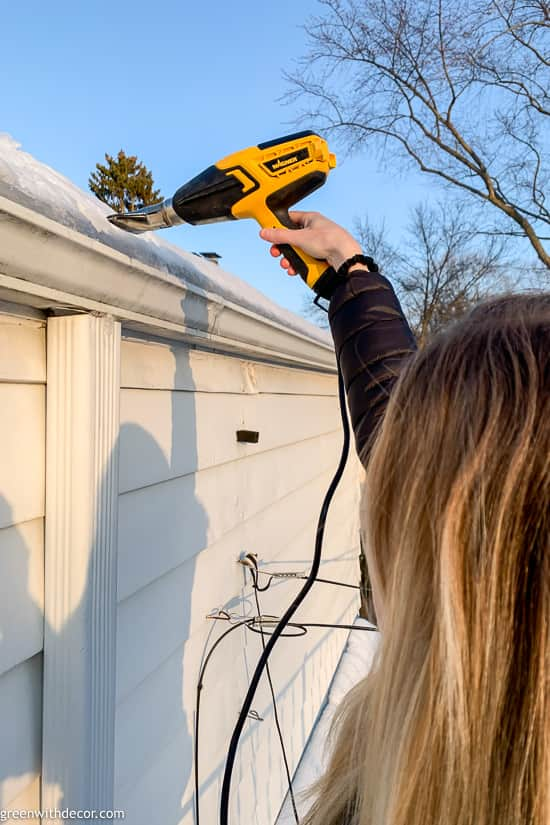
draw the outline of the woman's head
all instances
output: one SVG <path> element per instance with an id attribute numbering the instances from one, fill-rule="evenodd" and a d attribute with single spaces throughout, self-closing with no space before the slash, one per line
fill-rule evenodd
<path id="1" fill-rule="evenodd" d="M 318 825 L 340 825 L 336 788 L 355 812 L 353 822 L 362 825 L 511 825 L 518 822 L 540 825 L 550 819 L 550 707 L 550 294 L 506 297 L 480 307 L 436 339 L 412 360 L 395 389 L 367 469 L 365 520 L 366 542 L 377 604 L 382 608 L 382 641 L 377 668 L 352 694 L 340 720 L 341 729 L 331 769 L 321 785 L 320 806 L 309 821 Z"/>
<path id="2" fill-rule="evenodd" d="M 493 567 L 503 561 L 502 573 L 508 573 L 514 550 L 522 554 L 529 548 L 526 531 L 548 525 L 548 494 L 550 459 L 550 295 L 508 296 L 480 306 L 421 351 L 409 364 L 392 398 L 369 464 L 365 498 L 365 521 L 371 550 L 382 588 L 381 601 L 389 597 L 386 587 L 408 587 L 405 568 L 396 568 L 394 558 L 400 549 L 415 567 L 410 576 L 417 585 L 420 571 L 429 572 L 430 584 L 434 573 L 440 572 L 444 593 L 450 581 L 471 573 L 466 581 L 495 583 L 500 571 Z M 464 565 L 462 571 L 455 568 L 460 558 Z M 481 578 L 490 569 L 495 575 Z"/>

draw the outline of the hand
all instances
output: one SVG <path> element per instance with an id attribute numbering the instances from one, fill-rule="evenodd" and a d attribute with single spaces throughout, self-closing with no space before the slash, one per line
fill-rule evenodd
<path id="1" fill-rule="evenodd" d="M 313 212 L 291 211 L 289 215 L 291 219 L 296 225 L 296 229 L 279 229 L 265 228 L 260 231 L 260 238 L 272 243 L 270 251 L 272 256 L 279 257 L 282 253 L 278 245 L 287 244 L 300 248 L 309 255 L 320 260 L 326 260 L 333 268 L 338 269 L 344 261 L 362 251 L 357 241 L 344 229 L 319 213 Z M 283 257 L 280 263 L 281 267 L 287 271 L 289 275 L 297 275 L 287 259 Z"/>

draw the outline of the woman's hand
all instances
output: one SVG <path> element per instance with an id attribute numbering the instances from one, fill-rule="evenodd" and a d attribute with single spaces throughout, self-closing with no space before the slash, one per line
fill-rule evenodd
<path id="1" fill-rule="evenodd" d="M 282 254 L 279 245 L 288 244 L 299 248 L 312 257 L 322 260 L 326 260 L 333 268 L 338 269 L 344 261 L 362 251 L 357 241 L 344 229 L 319 213 L 313 212 L 291 211 L 289 215 L 291 219 L 296 225 L 297 229 L 277 229 L 265 228 L 260 231 L 260 237 L 272 244 L 270 252 L 272 256 L 278 257 Z M 283 257 L 280 263 L 281 267 L 287 271 L 289 275 L 297 275 L 287 259 Z"/>

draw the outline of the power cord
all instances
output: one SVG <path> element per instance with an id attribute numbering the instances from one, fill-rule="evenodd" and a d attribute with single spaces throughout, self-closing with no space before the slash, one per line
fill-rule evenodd
<path id="1" fill-rule="evenodd" d="M 200 825 L 200 782 L 199 759 L 201 697 L 207 668 L 216 649 L 226 636 L 241 627 L 255 633 L 262 633 L 269 635 L 264 629 L 264 625 L 276 624 L 280 621 L 278 617 L 270 616 L 259 613 L 256 617 L 242 618 L 231 614 L 225 610 L 220 610 L 215 614 L 210 614 L 207 618 L 224 621 L 231 622 L 232 626 L 215 641 L 205 657 L 199 673 L 196 692 L 194 736 L 194 776 L 195 798 L 195 825 Z M 379 629 L 375 626 L 321 623 L 295 623 L 289 622 L 286 627 L 298 630 L 298 633 L 283 633 L 280 637 L 291 638 L 297 638 L 307 634 L 309 628 L 327 628 L 376 632 Z M 251 711 L 249 717 L 261 721 L 260 717 Z M 289 780 L 289 792 L 293 798 L 292 782 Z M 282 748 L 284 751 L 284 741 L 282 741 Z"/>
<path id="2" fill-rule="evenodd" d="M 314 554 L 311 570 L 304 585 L 291 604 L 269 637 L 251 679 L 229 746 L 222 785 L 220 805 L 220 825 L 229 825 L 229 806 L 232 776 L 240 737 L 262 675 L 266 667 L 272 650 L 296 611 L 306 597 L 315 582 L 320 566 L 323 541 L 328 510 L 343 474 L 349 453 L 350 439 L 350 431 L 346 408 L 345 391 L 343 379 L 340 369 L 338 369 L 338 391 L 344 438 L 339 464 L 325 496 L 321 509 L 316 533 Z"/>
<path id="3" fill-rule="evenodd" d="M 299 818 L 293 788 L 291 774 L 281 727 L 279 719 L 275 692 L 270 671 L 269 663 L 266 661 L 265 671 L 271 694 L 275 726 L 277 730 L 279 740 L 287 779 L 289 792 L 296 825 L 299 825 Z M 254 594 L 258 617 L 262 617 L 262 613 L 259 601 L 257 581 L 257 574 L 252 573 L 254 585 Z M 266 648 L 263 625 L 260 622 L 260 632 L 262 647 L 265 653 Z"/>

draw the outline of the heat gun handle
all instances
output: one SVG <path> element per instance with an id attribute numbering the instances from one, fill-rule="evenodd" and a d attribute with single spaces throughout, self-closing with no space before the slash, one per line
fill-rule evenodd
<path id="1" fill-rule="evenodd" d="M 307 255 L 300 249 L 287 244 L 280 244 L 279 248 L 292 267 L 313 290 L 315 286 L 326 270 L 330 268 L 326 262 L 314 259 Z"/>
<path id="2" fill-rule="evenodd" d="M 327 262 L 312 257 L 297 247 L 286 244 L 277 245 L 284 256 L 289 262 L 292 268 L 300 275 L 307 285 L 323 298 L 330 299 L 337 283 L 337 276 L 335 270 Z M 275 227 L 275 223 L 281 228 L 296 229 L 296 225 L 290 218 L 286 210 L 279 210 L 273 215 L 275 219 L 270 226 Z"/>

